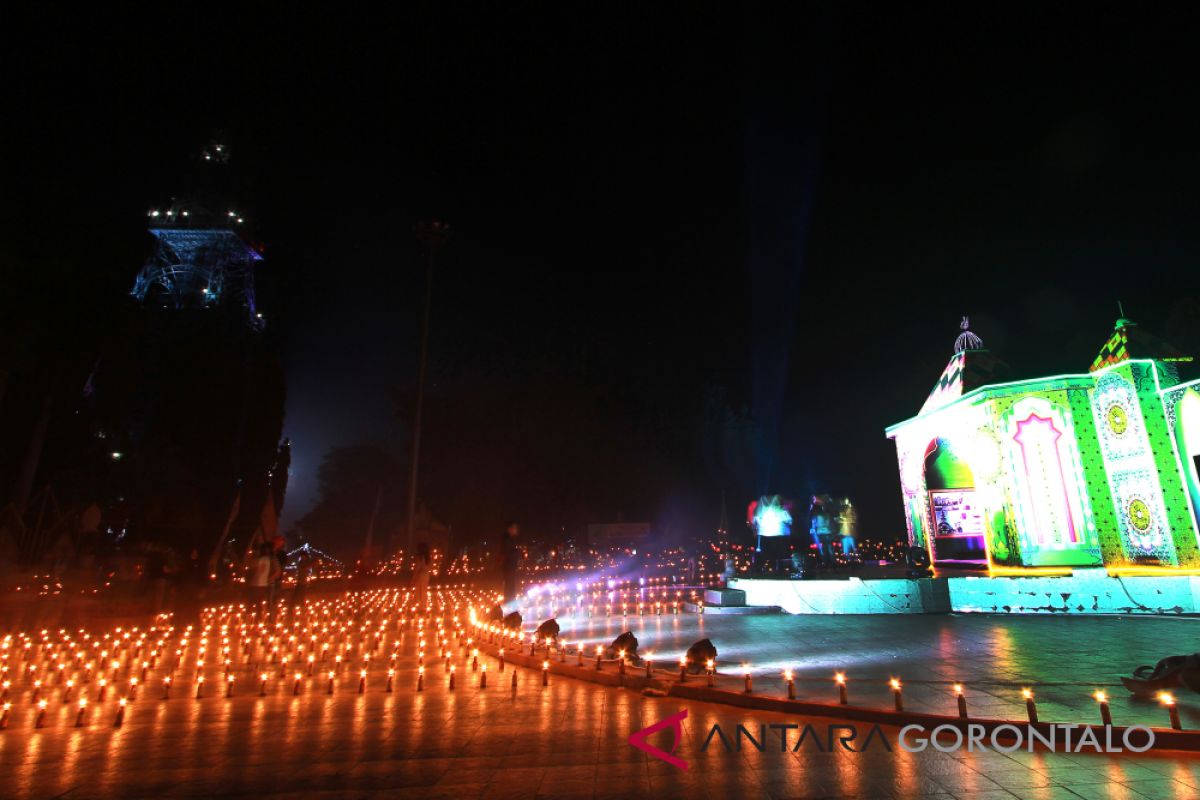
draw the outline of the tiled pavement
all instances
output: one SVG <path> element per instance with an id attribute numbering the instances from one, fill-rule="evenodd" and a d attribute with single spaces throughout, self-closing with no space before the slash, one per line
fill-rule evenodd
<path id="1" fill-rule="evenodd" d="M 972 615 L 739 616 L 669 614 L 638 617 L 558 617 L 566 642 L 607 643 L 626 628 L 635 632 L 641 652 L 652 651 L 656 662 L 669 667 L 697 638 L 710 637 L 718 649 L 723 670 L 740 677 L 742 663 L 749 664 L 759 691 L 784 695 L 783 669 L 794 669 L 798 697 L 834 702 L 833 672 L 843 670 L 848 676 L 853 703 L 890 708 L 889 679 L 898 676 L 904 683 L 906 709 L 947 714 L 956 713 L 952 684 L 964 683 L 973 716 L 1025 719 L 1022 687 L 1033 688 L 1043 721 L 1099 723 L 1093 692 L 1101 688 L 1109 695 L 1115 723 L 1167 726 L 1166 714 L 1158 703 L 1132 699 L 1118 680 L 1140 664 L 1153 664 L 1164 656 L 1200 652 L 1200 618 L 1006 616 Z M 1183 727 L 1200 730 L 1200 696 L 1177 691 Z M 532 630 L 540 609 L 525 609 Z"/>
<path id="2" fill-rule="evenodd" d="M 537 673 L 521 670 L 516 694 L 492 661 L 486 691 L 461 660 L 456 691 L 451 692 L 439 663 L 431 663 L 424 692 L 415 692 L 415 658 L 403 635 L 394 693 L 386 693 L 380 663 L 362 696 L 356 693 L 357 676 L 347 671 L 331 696 L 320 678 L 304 679 L 301 695 L 293 698 L 286 683 L 273 678 L 266 698 L 244 685 L 228 700 L 217 691 L 198 701 L 183 681 L 168 701 L 148 689 L 130 705 L 123 728 L 112 728 L 113 702 L 89 707 L 87 727 L 73 728 L 74 706 L 53 702 L 45 729 L 34 729 L 35 707 L 22 701 L 0 735 L 0 798 L 184 797 L 611 798 L 623 797 L 936 798 L 1200 798 L 1200 757 L 1048 753 L 906 753 L 895 746 L 896 730 L 885 730 L 893 751 L 876 744 L 864 752 L 801 750 L 781 753 L 777 737 L 760 752 L 746 744 L 740 752 L 702 744 L 714 723 L 730 734 L 738 725 L 811 724 L 821 734 L 834 722 L 633 693 L 557 677 L 544 689 Z M 801 695 L 826 692 L 833 668 L 849 670 L 854 701 L 886 706 L 885 687 L 873 698 L 867 688 L 895 673 L 904 677 L 911 702 L 942 703 L 946 680 L 962 679 L 972 688 L 973 711 L 990 691 L 1006 704 L 1011 674 L 1029 675 L 1041 698 L 1060 690 L 1067 702 L 1126 663 L 1154 659 L 1143 652 L 1187 652 L 1196 623 L 1190 620 L 1026 619 L 973 617 L 877 618 L 733 618 L 646 617 L 631 625 L 648 648 L 665 657 L 704 633 L 732 660 L 743 656 L 770 673 L 789 663 L 802 672 Z M 686 709 L 678 755 L 690 763 L 683 772 L 628 745 L 628 734 Z M 620 620 L 594 620 L 563 628 L 568 640 L 604 639 L 620 630 Z M 1074 709 L 1047 702 L 1050 719 Z M 650 742 L 668 748 L 671 733 L 662 731 Z M 1185 708 L 1185 727 L 1196 725 L 1194 705 Z M 782 691 L 762 676 L 759 691 Z"/>
<path id="3" fill-rule="evenodd" d="M 731 732 L 738 723 L 755 726 L 806 721 L 767 712 L 742 712 L 719 705 L 644 697 L 632 692 L 557 678 L 545 689 L 536 674 L 523 671 L 515 697 L 499 672 L 485 691 L 463 674 L 454 693 L 448 690 L 443 676 L 433 669 L 426 690 L 418 695 L 406 679 L 389 695 L 376 685 L 363 695 L 354 694 L 352 677 L 332 697 L 317 689 L 295 697 L 282 690 L 265 697 L 141 699 L 132 704 L 123 728 L 111 728 L 111 704 L 83 730 L 71 727 L 72 707 L 53 708 L 47 728 L 34 731 L 29 714 L 17 715 L 0 737 L 0 797 L 297 797 L 494 798 L 747 797 L 966 798 L 988 800 L 995 798 L 1200 797 L 1200 763 L 1197 759 L 1024 753 L 905 753 L 895 747 L 895 730 L 887 731 L 894 753 L 876 744 L 864 752 L 821 752 L 807 745 L 798 752 L 780 752 L 778 745 L 727 752 L 715 742 L 702 752 L 703 739 L 714 723 Z M 690 763 L 683 772 L 628 745 L 628 734 L 684 709 L 689 712 L 677 754 Z M 660 733 L 651 741 L 669 747 L 670 733 Z M 822 733 L 829 721 L 810 721 Z"/>

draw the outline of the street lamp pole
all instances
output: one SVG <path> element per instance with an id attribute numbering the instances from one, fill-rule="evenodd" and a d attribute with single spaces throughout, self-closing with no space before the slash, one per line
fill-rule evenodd
<path id="1" fill-rule="evenodd" d="M 414 531 L 418 481 L 418 471 L 422 426 L 423 405 L 428 356 L 428 344 L 432 299 L 432 290 L 435 258 L 438 250 L 448 237 L 449 227 L 446 223 L 435 221 L 418 223 L 414 228 L 417 239 L 425 244 L 427 257 L 420 341 L 419 363 L 412 435 L 412 445 L 405 556 L 410 557 L 414 551 Z"/>

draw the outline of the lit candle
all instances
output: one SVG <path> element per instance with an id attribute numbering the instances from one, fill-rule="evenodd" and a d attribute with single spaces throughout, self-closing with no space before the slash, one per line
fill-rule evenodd
<path id="1" fill-rule="evenodd" d="M 788 698 L 790 700 L 795 700 L 795 694 L 794 678 L 792 670 L 786 670 L 784 674 L 787 688 Z"/>
<path id="2" fill-rule="evenodd" d="M 596 650 L 596 658 L 595 667 L 598 672 L 602 667 L 601 662 L 601 658 L 603 650 L 602 645 L 597 645 Z"/>
<path id="3" fill-rule="evenodd" d="M 902 686 L 900 680 L 893 678 L 889 681 L 894 697 L 894 708 L 896 712 L 903 712 Z"/>
<path id="4" fill-rule="evenodd" d="M 848 692 L 846 676 L 843 672 L 837 672 L 835 675 L 835 681 L 839 690 L 839 703 L 842 705 L 848 705 Z"/>
<path id="5" fill-rule="evenodd" d="M 549 660 L 543 661 L 542 670 L 542 683 L 543 687 L 548 686 Z"/>
<path id="6" fill-rule="evenodd" d="M 45 714 L 48 703 L 44 698 L 38 702 L 39 712 L 34 723 L 36 728 L 41 728 L 44 726 Z"/>
<path id="7" fill-rule="evenodd" d="M 116 716 L 114 720 L 114 727 L 122 727 L 127 702 L 125 698 L 121 698 L 118 702 L 118 708 Z"/>
<path id="8" fill-rule="evenodd" d="M 957 698 L 958 716 L 963 719 L 967 719 L 968 717 L 967 705 L 965 697 L 964 688 L 962 684 L 955 684 L 953 688 Z"/>
<path id="9" fill-rule="evenodd" d="M 480 670 L 480 689 L 486 689 L 487 683 L 487 679 L 486 664 L 482 664 Z"/>
<path id="10" fill-rule="evenodd" d="M 709 687 L 713 687 L 715 682 L 715 664 L 713 659 L 707 659 L 707 684 Z"/>
<path id="11" fill-rule="evenodd" d="M 1111 727 L 1113 723 L 1106 693 L 1103 691 L 1095 691 L 1094 696 L 1099 705 L 1102 723 L 1105 726 Z"/>
<path id="12" fill-rule="evenodd" d="M 681 656 L 679 660 L 680 669 L 679 678 L 681 684 L 686 681 L 687 660 L 686 656 Z"/>
<path id="13" fill-rule="evenodd" d="M 235 676 L 233 674 L 229 674 L 226 678 L 226 683 L 227 683 L 225 696 L 228 698 L 232 697 L 232 694 Z"/>
<path id="14" fill-rule="evenodd" d="M 418 673 L 417 692 L 423 692 L 423 686 L 425 670 L 424 666 L 419 666 Z"/>
<path id="15" fill-rule="evenodd" d="M 1166 692 L 1160 692 L 1158 696 L 1159 700 L 1168 710 L 1171 728 L 1174 730 L 1182 730 L 1180 719 L 1174 696 L 1170 693 Z"/>
<path id="16" fill-rule="evenodd" d="M 1033 693 L 1030 689 L 1024 688 L 1021 695 L 1025 698 L 1028 720 L 1032 724 L 1038 723 L 1038 715 Z"/>
<path id="17" fill-rule="evenodd" d="M 455 666 L 451 665 L 449 671 L 448 689 L 452 691 L 455 687 Z"/>

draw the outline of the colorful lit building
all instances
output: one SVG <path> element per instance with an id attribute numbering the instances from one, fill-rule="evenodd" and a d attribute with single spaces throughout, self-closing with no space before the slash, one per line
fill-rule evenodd
<path id="1" fill-rule="evenodd" d="M 1087 372 L 1016 381 L 1006 379 L 1006 366 L 983 346 L 964 318 L 953 356 L 917 416 L 887 428 L 887 436 L 896 442 L 909 544 L 927 548 L 935 565 L 986 566 L 992 574 L 1065 572 L 1074 567 L 1108 567 L 1110 571 L 1200 571 L 1200 474 L 1200 380 L 1180 382 L 1179 365 L 1193 360 L 1123 317 Z"/>

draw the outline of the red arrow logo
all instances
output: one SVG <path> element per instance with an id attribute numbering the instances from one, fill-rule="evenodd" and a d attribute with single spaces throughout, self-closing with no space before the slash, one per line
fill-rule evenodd
<path id="1" fill-rule="evenodd" d="M 673 755 L 679 745 L 682 735 L 682 720 L 686 719 L 688 713 L 686 709 L 681 712 L 630 735 L 628 740 L 630 744 L 646 753 L 682 770 L 686 771 L 688 767 L 687 762 Z M 647 743 L 646 739 L 651 735 L 667 727 L 671 727 L 673 734 L 673 742 L 669 753 Z"/>

